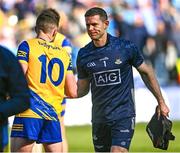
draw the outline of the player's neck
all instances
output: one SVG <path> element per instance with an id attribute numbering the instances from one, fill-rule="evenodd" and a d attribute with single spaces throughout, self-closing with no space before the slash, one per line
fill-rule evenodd
<path id="1" fill-rule="evenodd" d="M 93 40 L 94 45 L 97 47 L 102 47 L 106 45 L 107 43 L 107 38 L 108 40 L 107 35 L 107 33 L 105 33 L 102 37 L 96 40 Z"/>
<path id="2" fill-rule="evenodd" d="M 40 32 L 37 36 L 37 38 L 39 38 L 45 41 L 49 42 L 53 41 L 53 37 L 52 37 L 48 34 L 47 34 Z"/>

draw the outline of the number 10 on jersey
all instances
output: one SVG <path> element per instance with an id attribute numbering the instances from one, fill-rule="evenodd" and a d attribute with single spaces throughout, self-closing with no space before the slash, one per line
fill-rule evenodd
<path id="1" fill-rule="evenodd" d="M 45 55 L 40 55 L 42 56 L 38 56 L 40 57 L 38 58 L 42 65 L 41 69 L 41 73 L 40 82 L 42 83 L 46 83 L 47 77 L 48 76 L 51 82 L 54 86 L 58 86 L 62 81 L 64 76 L 64 66 L 62 61 L 61 60 L 57 58 L 53 58 L 48 61 L 47 58 L 47 56 Z M 59 67 L 59 73 L 55 75 L 58 75 L 57 80 L 53 80 L 53 72 L 52 74 L 53 70 L 54 64 L 57 64 Z"/>

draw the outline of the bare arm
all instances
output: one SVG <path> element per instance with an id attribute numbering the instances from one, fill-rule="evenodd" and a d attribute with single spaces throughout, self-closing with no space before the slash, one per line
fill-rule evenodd
<path id="1" fill-rule="evenodd" d="M 86 95 L 87 94 L 88 94 L 90 86 L 90 83 L 88 79 L 78 79 L 77 86 L 78 84 L 78 97 L 82 97 Z"/>
<path id="2" fill-rule="evenodd" d="M 158 82 L 155 76 L 155 74 L 151 66 L 148 65 L 144 63 L 140 65 L 137 69 L 139 72 L 145 84 L 149 90 L 150 90 L 157 100 L 161 114 L 165 116 L 168 116 L 169 110 L 169 109 L 165 103 L 164 99 L 161 92 Z"/>
<path id="3" fill-rule="evenodd" d="M 66 75 L 65 86 L 65 95 L 70 98 L 77 98 L 77 85 L 75 77 L 73 73 L 69 73 Z"/>
<path id="4" fill-rule="evenodd" d="M 28 65 L 23 63 L 20 63 L 23 70 L 24 74 L 26 74 L 28 67 Z"/>

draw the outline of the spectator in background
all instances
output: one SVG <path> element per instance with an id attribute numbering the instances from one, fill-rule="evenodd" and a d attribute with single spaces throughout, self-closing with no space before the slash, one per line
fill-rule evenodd
<path id="1" fill-rule="evenodd" d="M 145 59 L 146 62 L 152 65 L 153 69 L 155 67 L 155 63 L 156 53 L 156 45 L 155 38 L 153 37 L 148 37 L 148 39 L 147 39 L 145 47 L 143 49 L 143 55 Z"/>
<path id="2" fill-rule="evenodd" d="M 166 65 L 165 61 L 167 54 L 168 39 L 167 34 L 165 27 L 165 26 L 164 22 L 160 21 L 158 22 L 157 33 L 155 37 L 156 47 L 154 68 L 157 75 L 157 78 L 161 86 L 162 85 L 167 85 L 169 81 L 169 75 Z"/>
<path id="3" fill-rule="evenodd" d="M 3 152 L 4 148 L 8 143 L 8 136 L 9 138 L 8 131 L 8 117 L 19 113 L 24 111 L 29 108 L 30 104 L 29 97 L 29 92 L 26 80 L 25 78 L 21 67 L 15 56 L 7 49 L 3 48 L 5 47 L 0 46 L 0 152 Z"/>

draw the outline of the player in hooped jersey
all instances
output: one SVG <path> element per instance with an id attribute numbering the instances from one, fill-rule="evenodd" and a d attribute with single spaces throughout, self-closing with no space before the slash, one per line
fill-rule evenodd
<path id="1" fill-rule="evenodd" d="M 53 42 L 55 37 L 57 33 L 59 22 L 59 14 L 53 9 L 46 9 L 39 15 L 36 21 L 36 25 L 35 29 L 37 34 L 36 38 L 24 41 L 19 45 L 18 50 L 18 59 L 22 66 L 27 79 L 31 95 L 31 107 L 26 111 L 20 114 L 16 115 L 13 125 L 11 135 L 12 139 L 11 144 L 11 152 L 31 152 L 34 142 L 42 143 L 44 147 L 46 152 L 62 152 L 62 139 L 60 126 L 58 116 L 62 112 L 62 108 L 61 104 L 64 98 L 64 91 L 67 96 L 72 97 L 76 97 L 76 83 L 75 78 L 72 71 L 72 66 L 70 57 L 66 50 L 63 49 L 61 45 Z"/>
<path id="2" fill-rule="evenodd" d="M 91 87 L 92 97 L 92 134 L 95 152 L 127 152 L 129 148 L 134 132 L 135 113 L 134 94 L 134 88 L 132 66 L 138 70 L 143 80 L 157 100 L 159 108 L 159 113 L 165 116 L 168 116 L 169 110 L 163 98 L 157 81 L 156 80 L 154 73 L 151 67 L 144 63 L 144 60 L 140 52 L 135 45 L 131 42 L 120 38 L 114 37 L 107 33 L 106 29 L 107 29 L 109 22 L 106 12 L 101 8 L 95 7 L 88 10 L 85 14 L 85 18 L 87 31 L 92 41 L 84 47 L 79 50 L 77 59 L 78 81 L 78 96 L 81 97 L 85 95 L 89 92 L 89 88 Z"/>

